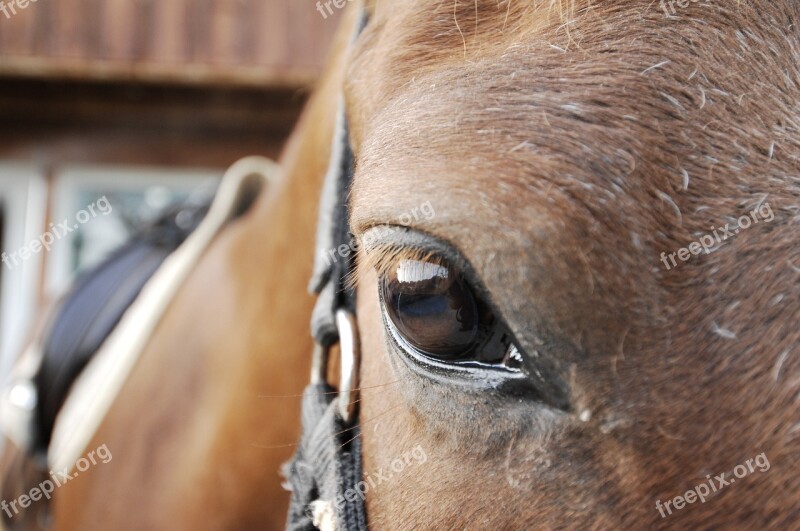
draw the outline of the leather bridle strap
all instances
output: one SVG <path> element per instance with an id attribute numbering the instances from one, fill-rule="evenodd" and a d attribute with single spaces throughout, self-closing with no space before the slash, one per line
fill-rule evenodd
<path id="1" fill-rule="evenodd" d="M 320 205 L 314 271 L 309 290 L 318 295 L 311 322 L 312 333 L 316 343 L 313 356 L 311 382 L 304 392 L 302 407 L 302 436 L 295 455 L 284 469 L 292 494 L 286 530 L 309 531 L 315 529 L 345 531 L 366 531 L 367 523 L 364 496 L 366 485 L 362 480 L 360 429 L 357 416 L 359 354 L 358 332 L 355 317 L 355 290 L 347 284 L 354 267 L 353 240 L 349 230 L 348 196 L 354 169 L 354 159 L 350 144 L 343 101 L 339 109 L 328 171 L 325 177 Z M 329 352 L 339 343 L 341 372 L 338 391 L 329 384 L 327 378 Z M 363 14 L 356 35 L 363 29 L 367 18 Z"/>

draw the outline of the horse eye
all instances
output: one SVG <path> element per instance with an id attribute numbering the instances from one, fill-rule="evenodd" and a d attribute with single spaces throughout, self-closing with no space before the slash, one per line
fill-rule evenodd
<path id="1" fill-rule="evenodd" d="M 482 326 L 487 320 L 477 298 L 461 273 L 454 268 L 438 260 L 408 260 L 400 260 L 381 280 L 381 288 L 386 314 L 400 336 L 411 346 L 426 355 L 444 361 L 456 361 L 468 359 L 480 339 Z"/>

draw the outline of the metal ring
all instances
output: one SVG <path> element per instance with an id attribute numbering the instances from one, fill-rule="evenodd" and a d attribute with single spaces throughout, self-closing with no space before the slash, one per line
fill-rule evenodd
<path id="1" fill-rule="evenodd" d="M 327 383 L 328 358 L 329 354 L 329 347 L 324 347 L 317 343 L 315 343 L 312 355 L 312 362 L 310 383 L 314 385 L 318 385 Z"/>
<path id="2" fill-rule="evenodd" d="M 336 322 L 339 335 L 341 372 L 338 397 L 338 407 L 339 413 L 345 424 L 349 424 L 355 417 L 354 413 L 357 406 L 359 381 L 360 347 L 356 317 L 348 311 L 339 308 L 336 313 Z"/>

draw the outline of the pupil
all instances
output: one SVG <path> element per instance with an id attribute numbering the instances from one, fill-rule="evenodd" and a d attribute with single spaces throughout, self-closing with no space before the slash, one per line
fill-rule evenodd
<path id="1" fill-rule="evenodd" d="M 383 281 L 383 290 L 388 314 L 400 335 L 411 345 L 422 352 L 440 359 L 451 360 L 459 359 L 469 353 L 478 334 L 479 318 L 477 304 L 471 291 L 461 275 L 445 266 L 429 262 L 407 260 L 400 263 L 394 273 Z"/>

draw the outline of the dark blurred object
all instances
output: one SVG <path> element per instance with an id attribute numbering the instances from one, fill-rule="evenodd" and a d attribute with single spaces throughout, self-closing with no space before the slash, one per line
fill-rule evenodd
<path id="1" fill-rule="evenodd" d="M 36 432 L 33 446 L 37 452 L 45 453 L 49 444 L 56 417 L 73 382 L 100 347 L 149 279 L 163 262 L 195 229 L 208 211 L 209 201 L 198 204 L 186 204 L 171 208 L 157 221 L 139 232 L 126 244 L 97 266 L 79 276 L 70 291 L 59 304 L 47 331 L 42 364 L 34 381 L 39 394 L 36 412 Z"/>

